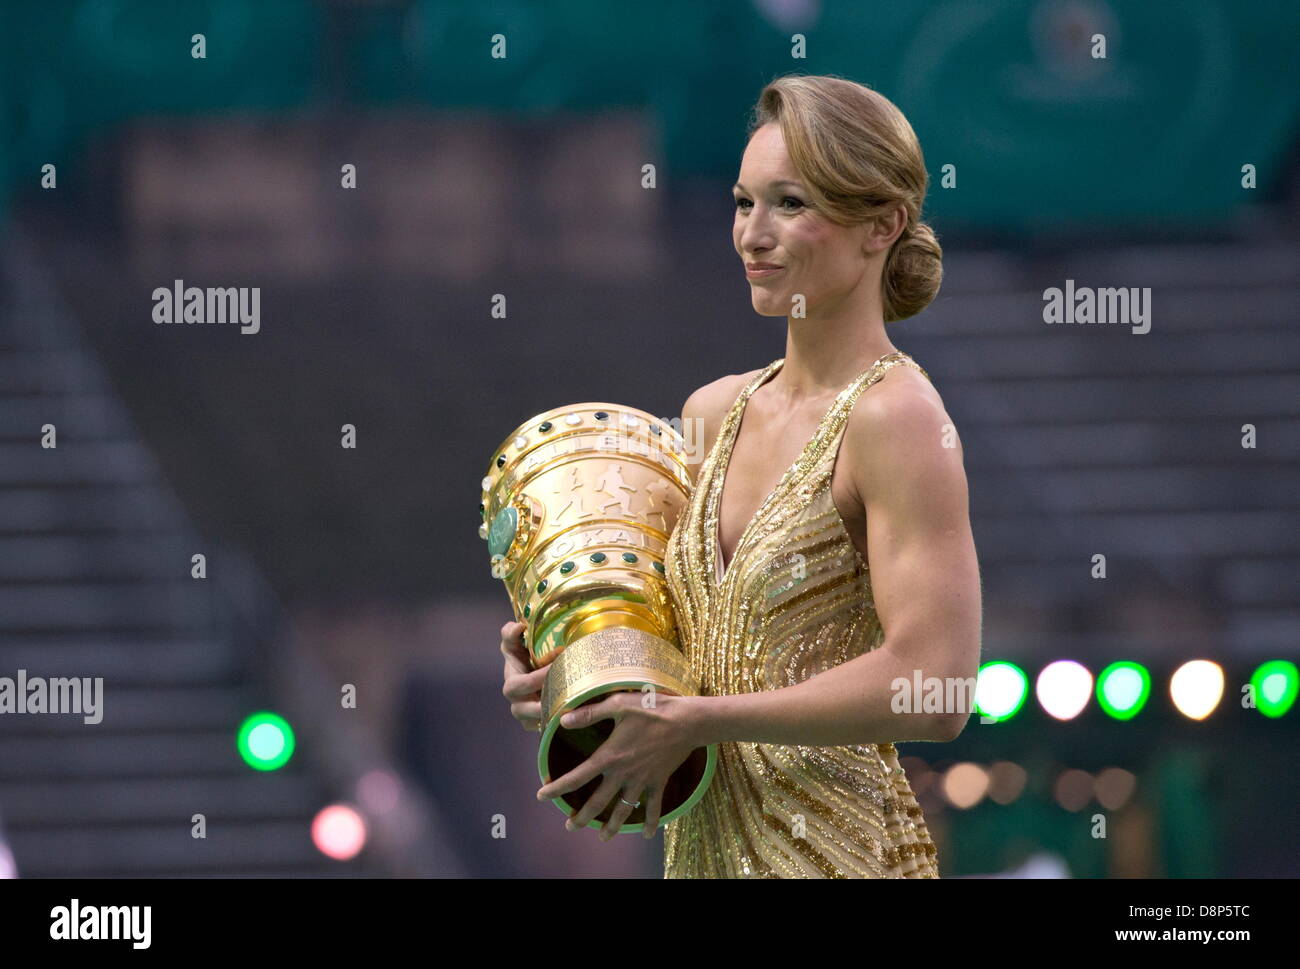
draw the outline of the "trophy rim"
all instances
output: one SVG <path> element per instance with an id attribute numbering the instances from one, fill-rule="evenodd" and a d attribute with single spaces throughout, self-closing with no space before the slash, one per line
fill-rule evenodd
<path id="1" fill-rule="evenodd" d="M 538 413 L 517 425 L 513 431 L 504 437 L 489 459 L 489 477 L 494 469 L 494 465 L 497 455 L 507 452 L 510 444 L 524 431 L 550 417 L 561 416 L 568 411 L 591 408 L 622 412 L 629 412 L 657 425 L 663 426 L 668 434 L 685 444 L 685 438 L 664 419 L 639 408 L 630 405 L 596 401 L 586 401 L 549 408 Z M 671 448 L 661 448 L 685 466 L 687 464 L 681 457 L 680 453 Z"/>

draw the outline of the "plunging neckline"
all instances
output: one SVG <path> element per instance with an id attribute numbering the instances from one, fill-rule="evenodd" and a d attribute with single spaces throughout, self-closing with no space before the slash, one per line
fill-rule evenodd
<path id="1" fill-rule="evenodd" d="M 894 350 L 882 355 L 837 394 L 808 441 L 746 524 L 733 550 L 730 562 L 724 563 L 720 535 L 723 499 L 735 443 L 751 396 L 784 366 L 784 358 L 774 361 L 769 372 L 744 392 L 738 404 L 739 409 L 725 443 L 726 463 L 714 477 L 716 490 L 713 519 L 713 568 L 710 575 L 716 589 L 723 585 L 752 530 L 763 517 L 767 509 L 821 438 L 826 424 L 841 403 L 843 397 L 865 376 L 871 372 L 885 359 L 894 355 L 903 355 L 901 351 Z"/>

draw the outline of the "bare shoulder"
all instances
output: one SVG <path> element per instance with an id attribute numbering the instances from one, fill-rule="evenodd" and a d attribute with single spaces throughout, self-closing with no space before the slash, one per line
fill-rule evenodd
<path id="1" fill-rule="evenodd" d="M 905 365 L 895 365 L 860 395 L 850 414 L 848 426 L 854 437 L 880 429 L 897 419 L 907 424 L 929 421 L 939 416 L 947 417 L 945 406 L 938 391 L 927 377 L 912 367 Z"/>
<path id="2" fill-rule="evenodd" d="M 927 377 L 908 365 L 895 366 L 858 397 L 847 423 L 843 444 L 852 472 L 852 484 L 864 502 L 891 490 L 910 489 L 915 493 L 958 492 L 964 500 L 965 486 L 962 445 L 955 426 L 937 389 Z"/>
<path id="3" fill-rule="evenodd" d="M 745 373 L 726 375 L 700 387 L 689 395 L 682 409 L 682 418 L 691 417 L 703 418 L 707 422 L 712 421 L 720 424 L 727 412 L 747 383 L 761 371 L 757 369 Z"/>
<path id="4" fill-rule="evenodd" d="M 690 394 L 682 406 L 683 431 L 690 442 L 699 442 L 698 460 L 702 461 L 711 449 L 726 415 L 746 385 L 761 372 L 761 368 L 744 373 L 725 375 L 700 387 Z M 691 431 L 689 426 L 698 421 L 698 431 Z"/>

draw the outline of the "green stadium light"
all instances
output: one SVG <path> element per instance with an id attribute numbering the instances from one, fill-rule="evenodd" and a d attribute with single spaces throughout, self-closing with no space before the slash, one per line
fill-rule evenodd
<path id="1" fill-rule="evenodd" d="M 1148 670 L 1139 663 L 1128 661 L 1118 661 L 1106 667 L 1098 677 L 1096 691 L 1098 703 L 1106 714 L 1117 720 L 1129 720 L 1136 716 L 1144 707 L 1150 695 L 1151 679 Z"/>
<path id="2" fill-rule="evenodd" d="M 295 745 L 294 734 L 288 722 L 283 718 L 271 712 L 259 712 L 248 717 L 240 727 L 237 744 L 241 756 L 248 765 L 256 770 L 269 771 L 279 769 L 291 758 Z"/>
<path id="3" fill-rule="evenodd" d="M 1016 664 L 1005 661 L 991 661 L 981 666 L 977 678 L 975 708 L 982 718 L 996 722 L 1009 720 L 1019 712 L 1029 694 L 1028 677 Z"/>
<path id="4" fill-rule="evenodd" d="M 1284 660 L 1274 660 L 1263 664 L 1257 668 L 1251 678 L 1256 706 L 1260 713 L 1271 718 L 1279 718 L 1289 711 L 1295 702 L 1300 688 L 1300 672 L 1295 664 Z"/>

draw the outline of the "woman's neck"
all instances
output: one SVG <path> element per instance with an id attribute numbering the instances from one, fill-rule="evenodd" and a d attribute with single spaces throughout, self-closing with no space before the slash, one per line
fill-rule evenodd
<path id="1" fill-rule="evenodd" d="M 842 312 L 822 317 L 789 318 L 784 363 L 770 383 L 793 403 L 805 399 L 817 399 L 839 392 L 883 355 L 897 350 L 886 336 L 883 318 L 878 309 L 873 313 Z"/>

